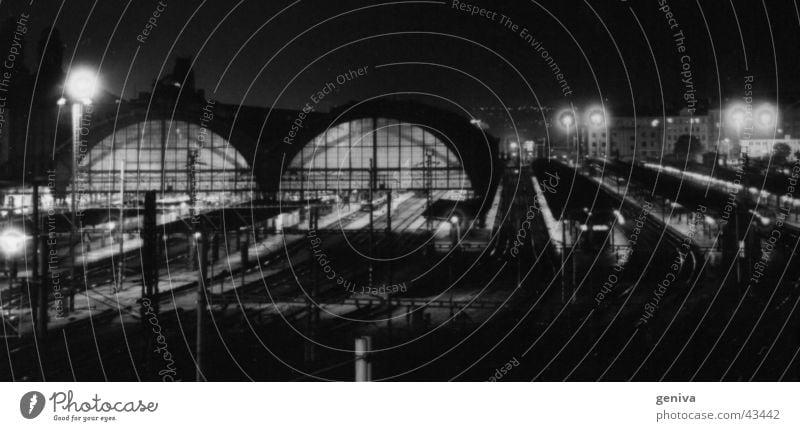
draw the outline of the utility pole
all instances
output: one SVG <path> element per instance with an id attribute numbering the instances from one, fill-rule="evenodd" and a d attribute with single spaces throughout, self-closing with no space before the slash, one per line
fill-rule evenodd
<path id="1" fill-rule="evenodd" d="M 564 304 L 565 302 L 566 280 L 566 269 L 565 264 L 567 248 L 566 235 L 566 226 L 565 219 L 562 218 L 561 222 L 562 224 L 562 241 L 561 264 L 561 303 Z"/>
<path id="2" fill-rule="evenodd" d="M 314 283 L 311 290 L 312 301 L 315 303 L 312 306 L 312 328 L 319 324 L 320 318 L 320 310 L 316 303 L 316 298 L 318 297 L 319 287 L 318 289 L 319 283 L 319 265 L 312 265 L 314 269 Z M 313 222 L 310 225 L 316 233 L 318 231 L 319 207 L 312 207 Z"/>
<path id="3" fill-rule="evenodd" d="M 117 279 L 118 281 L 117 291 L 121 291 L 123 287 L 124 273 L 124 237 L 125 233 L 124 226 L 124 210 L 125 204 L 124 195 L 125 173 L 125 166 L 126 160 L 123 156 L 120 169 L 120 194 L 119 223 L 119 252 L 118 275 Z"/>
<path id="4" fill-rule="evenodd" d="M 369 201 L 369 241 L 370 255 L 368 273 L 368 285 L 371 289 L 373 285 L 373 269 L 372 258 L 374 255 L 374 207 L 373 203 L 374 199 L 375 179 L 375 159 L 371 157 L 370 162 L 369 191 L 368 197 Z M 375 152 L 374 141 L 373 143 L 374 154 Z M 373 135 L 375 132 L 373 129 Z"/>
<path id="5" fill-rule="evenodd" d="M 40 344 L 40 349 L 43 346 L 47 336 L 49 293 L 48 285 L 46 281 L 48 272 L 47 260 L 48 258 L 47 241 L 47 237 L 41 235 L 40 204 L 39 188 L 40 184 L 40 180 L 35 178 L 33 182 L 33 222 L 34 231 L 33 270 L 32 279 L 38 284 L 37 295 L 37 337 Z"/>
<path id="6" fill-rule="evenodd" d="M 427 215 L 426 220 L 426 227 L 429 232 L 433 231 L 432 198 L 432 166 L 433 150 L 428 149 L 425 154 L 424 169 L 424 185 L 426 193 L 426 211 Z"/>
<path id="7" fill-rule="evenodd" d="M 159 316 L 159 302 L 156 298 L 159 260 L 157 256 L 158 247 L 156 217 L 156 192 L 151 190 L 144 193 L 144 206 L 142 227 L 140 231 L 140 237 L 142 241 L 141 256 L 142 262 L 142 277 L 140 311 L 142 330 L 142 338 L 145 348 L 143 358 L 145 358 L 145 366 L 149 368 L 149 361 L 153 341 L 151 329 L 148 325 L 146 315 L 151 313 L 155 316 Z M 121 281 L 117 287 L 121 289 Z"/>
<path id="8" fill-rule="evenodd" d="M 142 242 L 143 276 L 142 297 L 151 299 L 158 294 L 159 243 L 158 238 L 158 233 L 156 221 L 156 192 L 152 190 L 145 193 L 143 221 L 143 227 L 141 233 Z"/>
<path id="9" fill-rule="evenodd" d="M 387 194 L 387 222 L 386 233 L 391 235 L 392 227 L 392 188 L 388 187 L 386 192 Z"/>
<path id="10" fill-rule="evenodd" d="M 198 263 L 197 284 L 198 284 L 196 318 L 197 316 L 196 353 L 196 360 L 197 364 L 196 377 L 196 381 L 200 382 L 206 380 L 205 372 L 206 358 L 206 347 L 205 330 L 208 305 L 207 300 L 206 279 L 208 262 L 207 257 L 208 240 L 206 235 L 200 229 L 194 233 L 193 237 L 195 241 L 195 250 L 197 250 L 197 259 Z"/>
<path id="11" fill-rule="evenodd" d="M 309 291 L 306 296 L 307 315 L 306 318 L 306 330 L 308 339 L 304 344 L 304 349 L 305 363 L 310 364 L 316 362 L 315 330 L 319 322 L 320 315 L 315 298 L 317 297 L 319 278 L 319 270 L 318 265 L 312 263 L 313 282 Z M 309 230 L 317 231 L 318 227 L 318 207 L 315 206 L 310 208 L 309 215 Z"/>

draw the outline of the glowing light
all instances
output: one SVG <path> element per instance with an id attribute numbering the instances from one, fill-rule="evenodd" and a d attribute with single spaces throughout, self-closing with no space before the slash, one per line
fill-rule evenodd
<path id="1" fill-rule="evenodd" d="M 0 249 L 8 256 L 15 254 L 22 250 L 23 247 L 27 238 L 23 233 L 15 229 L 11 228 L 4 231 L 0 236 Z"/>
<path id="2" fill-rule="evenodd" d="M 560 124 L 564 127 L 568 129 L 574 125 L 575 123 L 575 118 L 574 114 L 570 111 L 564 111 L 559 115 L 558 120 Z"/>
<path id="3" fill-rule="evenodd" d="M 66 83 L 66 88 L 67 92 L 71 97 L 84 103 L 88 101 L 90 102 L 92 97 L 95 95 L 97 84 L 97 77 L 95 72 L 89 69 L 83 68 L 79 68 L 71 71 Z"/>
<path id="4" fill-rule="evenodd" d="M 757 109 L 756 117 L 757 119 L 757 125 L 763 128 L 770 128 L 775 126 L 777 121 L 776 120 L 777 115 L 775 111 L 774 107 L 768 104 L 764 104 Z"/>
<path id="5" fill-rule="evenodd" d="M 589 119 L 590 125 L 595 126 L 593 127 L 598 127 L 602 126 L 605 121 L 605 117 L 602 111 L 598 110 L 594 110 L 596 111 L 592 111 L 589 115 Z"/>

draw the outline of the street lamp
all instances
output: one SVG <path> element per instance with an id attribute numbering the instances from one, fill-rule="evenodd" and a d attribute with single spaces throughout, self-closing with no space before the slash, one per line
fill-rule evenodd
<path id="1" fill-rule="evenodd" d="M 13 289 L 13 283 L 17 273 L 16 262 L 14 258 L 23 248 L 28 237 L 22 232 L 14 228 L 8 228 L 0 234 L 0 248 L 5 256 L 6 260 L 10 265 L 9 272 L 9 290 Z"/>
<path id="2" fill-rule="evenodd" d="M 578 163 L 581 163 L 581 146 L 588 145 L 588 133 L 589 129 L 596 131 L 607 127 L 607 116 L 606 111 L 602 105 L 597 104 L 581 110 L 576 110 L 574 107 L 566 108 L 558 112 L 556 116 L 556 123 L 566 131 L 566 139 L 568 147 L 574 141 Z M 584 151 L 588 156 L 589 152 L 588 146 Z M 571 135 L 574 129 L 574 139 Z"/>
<path id="3" fill-rule="evenodd" d="M 459 221 L 460 223 L 459 217 L 455 215 L 453 215 L 450 219 L 451 226 L 455 227 L 456 231 L 456 235 L 453 239 L 453 247 L 455 247 L 459 244 L 460 240 L 460 226 Z"/>
<path id="4" fill-rule="evenodd" d="M 592 110 L 589 115 L 589 124 L 594 127 L 598 128 L 604 125 L 605 117 L 604 113 L 600 110 Z"/>
<path id="5" fill-rule="evenodd" d="M 599 106 L 594 106 L 589 108 L 586 118 L 586 126 L 596 132 L 607 129 L 607 115 L 603 105 Z M 608 138 L 602 138 L 599 143 L 599 146 L 603 154 L 607 154 L 609 150 L 608 145 Z M 587 156 L 589 152 L 588 144 L 589 146 L 589 135 L 587 130 L 584 137 L 585 145 L 587 146 L 586 152 Z M 604 132 L 600 136 L 606 136 Z"/>
<path id="6" fill-rule="evenodd" d="M 74 100 L 87 105 L 92 103 L 92 98 L 95 94 L 98 82 L 97 81 L 97 73 L 90 69 L 81 67 L 71 71 L 65 85 L 67 95 Z"/>
<path id="7" fill-rule="evenodd" d="M 98 85 L 97 74 L 92 70 L 83 66 L 70 70 L 65 86 L 66 95 L 71 99 L 72 147 L 72 167 L 71 204 L 70 251 L 71 261 L 70 310 L 73 306 L 72 299 L 76 286 L 74 241 L 76 232 L 77 204 L 77 198 L 76 183 L 78 179 L 77 171 L 79 164 L 79 156 L 81 145 L 81 125 L 85 106 L 91 104 Z M 64 105 L 67 101 L 63 98 L 58 101 L 59 106 Z"/>
<path id="8" fill-rule="evenodd" d="M 725 110 L 723 123 L 727 126 L 729 136 L 732 134 L 736 142 L 727 144 L 728 154 L 729 160 L 731 156 L 731 151 L 734 144 L 739 145 L 743 129 L 746 127 L 748 120 L 752 121 L 751 113 L 748 114 L 747 106 L 739 102 L 729 105 Z M 741 146 L 738 151 L 741 152 Z"/>
<path id="9" fill-rule="evenodd" d="M 726 111 L 726 122 L 728 126 L 732 126 L 736 132 L 737 138 L 740 134 L 746 123 L 748 115 L 745 106 L 740 103 L 736 103 L 728 107 Z"/>
<path id="10" fill-rule="evenodd" d="M 565 129 L 566 133 L 566 144 L 568 151 L 571 144 L 572 139 L 571 134 L 572 128 L 577 125 L 576 116 L 574 110 L 570 108 L 568 108 L 559 112 L 556 118 L 559 125 Z M 577 148 L 579 139 L 576 133 L 575 144 Z M 576 127 L 576 132 L 580 132 L 579 131 Z M 576 147 L 576 151 L 580 152 L 579 151 Z"/>
<path id="11" fill-rule="evenodd" d="M 777 113 L 775 108 L 770 104 L 766 103 L 759 106 L 756 110 L 756 123 L 757 127 L 763 131 L 768 131 L 775 127 L 777 123 Z"/>
<path id="12" fill-rule="evenodd" d="M 26 240 L 26 236 L 20 231 L 13 228 L 9 228 L 0 235 L 0 247 L 5 255 L 10 256 L 19 253 L 22 249 Z"/>
<path id="13" fill-rule="evenodd" d="M 568 130 L 575 122 L 575 117 L 573 113 L 568 111 L 562 113 L 559 118 L 560 124 Z"/>

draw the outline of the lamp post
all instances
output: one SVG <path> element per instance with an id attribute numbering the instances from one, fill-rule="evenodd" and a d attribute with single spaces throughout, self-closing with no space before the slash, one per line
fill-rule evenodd
<path id="1" fill-rule="evenodd" d="M 197 282 L 198 286 L 196 315 L 197 319 L 196 344 L 196 361 L 197 365 L 196 374 L 196 381 L 204 381 L 207 379 L 206 372 L 206 339 L 205 334 L 208 309 L 208 292 L 206 286 L 208 263 L 207 253 L 208 247 L 208 235 L 201 230 L 198 230 L 193 233 L 192 237 L 195 244 L 196 256 L 198 264 Z"/>
<path id="2" fill-rule="evenodd" d="M 746 137 L 751 138 L 754 132 L 758 132 L 760 136 L 771 136 L 779 132 L 778 126 L 779 116 L 778 109 L 770 103 L 763 103 L 754 109 L 750 105 L 746 105 L 742 103 L 734 103 L 727 107 L 725 111 L 725 124 L 730 129 L 728 133 L 734 133 L 737 143 L 741 141 L 743 133 L 747 130 Z"/>
<path id="3" fill-rule="evenodd" d="M 124 263 L 125 258 L 124 254 L 125 228 L 124 210 L 125 204 L 124 196 L 125 190 L 125 171 L 126 157 L 123 157 L 120 169 L 120 194 L 119 225 L 119 257 L 117 283 L 117 291 L 122 291 L 125 272 Z"/>
<path id="4" fill-rule="evenodd" d="M 737 160 L 741 159 L 741 154 L 742 150 L 741 145 L 741 136 L 747 117 L 746 111 L 743 106 L 735 105 L 728 108 L 726 114 L 726 122 L 728 127 L 732 127 L 736 144 L 739 145 Z M 731 149 L 733 144 L 729 142 L 728 145 L 728 159 L 731 159 Z"/>
<path id="5" fill-rule="evenodd" d="M 605 110 L 599 107 L 594 107 L 589 110 L 588 117 L 588 127 L 595 131 L 606 128 L 606 124 L 607 118 Z M 586 135 L 587 147 L 588 147 L 588 132 Z M 607 148 L 604 150 L 604 154 L 609 153 Z M 606 145 L 607 145 L 609 139 L 605 139 Z M 588 148 L 587 149 L 587 155 L 588 153 Z"/>
<path id="6" fill-rule="evenodd" d="M 453 227 L 455 227 L 455 237 L 452 237 L 453 244 L 452 246 L 454 249 L 459 246 L 461 237 L 460 228 L 460 221 L 458 216 L 455 215 L 451 217 L 450 222 Z"/>
<path id="7" fill-rule="evenodd" d="M 569 147 L 574 142 L 576 153 L 576 159 L 580 165 L 581 157 L 581 146 L 587 139 L 587 129 L 600 129 L 605 127 L 606 123 L 606 113 L 602 106 L 595 106 L 584 110 L 582 113 L 574 108 L 565 109 L 560 112 L 557 117 L 557 123 L 566 130 L 566 139 Z M 570 137 L 574 129 L 574 138 Z"/>
<path id="8" fill-rule="evenodd" d="M 71 312 L 74 308 L 74 294 L 76 286 L 75 258 L 74 241 L 76 236 L 78 207 L 76 184 L 79 178 L 78 173 L 79 159 L 81 144 L 81 125 L 86 105 L 91 105 L 97 86 L 97 76 L 95 72 L 87 68 L 76 68 L 70 72 L 64 87 L 71 101 L 72 145 L 72 157 L 71 166 L 72 170 L 71 199 L 71 221 L 69 245 L 71 260 L 71 266 L 70 271 L 71 275 L 69 308 Z M 64 105 L 67 101 L 63 98 L 58 101 L 58 105 Z"/>
<path id="9" fill-rule="evenodd" d="M 15 228 L 8 228 L 0 234 L 0 246 L 8 264 L 9 268 L 9 290 L 13 287 L 13 283 L 17 273 L 17 264 L 15 257 L 23 248 L 27 238 L 25 234 Z"/>
<path id="10" fill-rule="evenodd" d="M 577 158 L 581 157 L 580 156 L 579 145 L 579 130 L 576 125 L 575 114 L 571 111 L 564 111 L 559 117 L 559 122 L 566 130 L 566 140 L 568 148 L 571 144 L 571 136 L 570 136 L 572 127 L 576 126 L 575 142 L 577 154 Z"/>

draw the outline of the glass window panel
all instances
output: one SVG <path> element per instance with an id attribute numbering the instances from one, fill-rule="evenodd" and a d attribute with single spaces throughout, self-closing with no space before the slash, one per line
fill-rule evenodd
<path id="1" fill-rule="evenodd" d="M 373 156 L 373 137 L 376 141 L 378 175 L 379 181 L 392 183 L 392 187 L 411 189 L 424 189 L 426 181 L 426 171 L 430 173 L 432 186 L 439 189 L 467 189 L 471 187 L 461 165 L 460 158 L 432 133 L 421 127 L 381 118 L 375 120 L 367 118 L 340 124 L 328 130 L 327 136 L 321 135 L 292 160 L 289 166 L 299 166 L 301 155 L 305 160 L 305 165 L 319 170 L 308 173 L 308 183 L 305 189 L 324 188 L 326 183 L 328 189 L 347 188 L 365 189 L 369 183 L 369 161 Z M 430 172 L 426 168 L 426 150 L 432 150 L 432 164 Z M 284 182 L 286 187 L 291 187 L 298 182 Z M 377 130 L 373 135 L 373 120 Z M 290 170 L 284 177 L 294 175 Z M 339 168 L 352 170 L 339 172 Z"/>
<path id="2" fill-rule="evenodd" d="M 93 146 L 84 162 L 90 173 L 90 193 L 100 193 L 117 192 L 119 188 L 118 177 L 124 159 L 126 190 L 133 192 L 153 189 L 171 191 L 184 194 L 188 192 L 188 150 L 191 144 L 195 144 L 201 130 L 199 126 L 180 121 L 169 122 L 158 119 L 122 128 Z M 250 191 L 255 188 L 249 175 L 248 163 L 222 136 L 206 131 L 204 145 L 198 152 L 197 187 L 199 191 Z"/>

